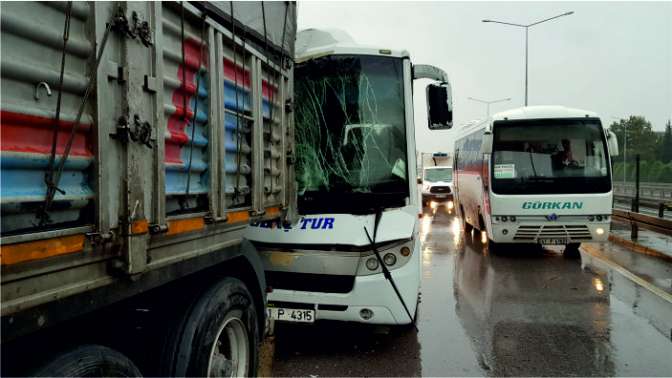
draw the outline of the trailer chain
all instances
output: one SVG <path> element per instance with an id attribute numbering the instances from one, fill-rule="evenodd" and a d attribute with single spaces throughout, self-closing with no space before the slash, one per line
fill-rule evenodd
<path id="1" fill-rule="evenodd" d="M 67 53 L 67 43 L 69 39 L 72 5 L 72 1 L 68 1 L 65 13 L 65 17 L 61 61 L 56 110 L 53 128 L 52 143 L 48 166 L 46 171 L 44 180 L 46 185 L 47 203 L 44 208 L 38 211 L 37 217 L 39 220 L 39 227 L 51 222 L 48 212 L 50 193 L 56 193 L 65 194 L 65 191 L 59 188 L 54 179 L 54 167 L 56 156 L 60 123 L 65 64 L 65 60 Z"/>
<path id="2" fill-rule="evenodd" d="M 85 106 L 96 84 L 96 74 L 102 60 L 102 56 L 105 50 L 110 32 L 112 30 L 114 19 L 113 19 L 107 24 L 106 29 L 102 37 L 99 50 L 94 63 L 91 67 L 88 75 L 89 81 L 79 106 L 75 120 L 72 124 L 69 137 L 58 165 L 50 164 L 47 173 L 48 180 L 46 196 L 44 206 L 38 212 L 39 226 L 43 226 L 51 222 L 48 212 L 50 208 L 57 191 L 62 194 L 66 192 L 58 188 L 59 182 L 64 169 L 65 164 L 68 159 L 75 137 L 81 122 Z M 55 144 L 52 148 L 55 163 Z M 54 133 L 58 133 L 57 126 Z M 55 140 L 58 139 L 56 134 Z"/>

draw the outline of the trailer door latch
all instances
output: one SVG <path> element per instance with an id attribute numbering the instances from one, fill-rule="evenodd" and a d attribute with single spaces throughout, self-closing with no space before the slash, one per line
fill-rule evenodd
<path id="1" fill-rule="evenodd" d="M 136 114 L 133 119 L 133 123 L 132 128 L 125 116 L 119 117 L 116 129 L 116 133 L 110 135 L 111 137 L 120 141 L 123 143 L 127 143 L 131 140 L 152 149 L 154 140 L 151 139 L 152 129 L 150 123 L 141 121 L 140 117 Z"/>

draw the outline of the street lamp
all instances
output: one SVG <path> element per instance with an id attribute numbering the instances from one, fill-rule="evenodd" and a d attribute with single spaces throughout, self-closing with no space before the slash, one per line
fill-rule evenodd
<path id="1" fill-rule="evenodd" d="M 570 11 L 565 13 L 558 15 L 539 21 L 529 24 L 525 25 L 486 19 L 482 20 L 482 22 L 489 23 L 497 23 L 512 26 L 520 27 L 525 28 L 525 106 L 529 105 L 528 104 L 528 32 L 530 27 L 561 17 L 571 15 L 575 12 Z"/>
<path id="2" fill-rule="evenodd" d="M 489 117 L 490 111 L 490 105 L 496 103 L 502 102 L 509 101 L 512 99 L 510 98 L 506 98 L 495 100 L 488 101 L 471 97 L 468 97 L 468 99 L 474 101 L 486 104 L 487 113 L 487 117 Z"/>

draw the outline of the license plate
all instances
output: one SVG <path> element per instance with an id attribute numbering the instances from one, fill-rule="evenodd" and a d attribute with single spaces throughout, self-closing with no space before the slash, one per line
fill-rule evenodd
<path id="1" fill-rule="evenodd" d="M 435 195 L 435 197 L 439 199 L 444 198 L 445 198 L 448 196 L 444 194 L 438 194 L 440 195 Z"/>
<path id="2" fill-rule="evenodd" d="M 296 322 L 313 323 L 315 320 L 315 310 L 301 309 L 280 308 L 274 307 L 267 307 L 267 316 L 271 319 L 277 320 L 279 321 Z"/>
<path id="3" fill-rule="evenodd" d="M 563 238 L 541 238 L 537 240 L 539 244 L 550 245 L 563 245 L 567 244 L 567 239 Z"/>

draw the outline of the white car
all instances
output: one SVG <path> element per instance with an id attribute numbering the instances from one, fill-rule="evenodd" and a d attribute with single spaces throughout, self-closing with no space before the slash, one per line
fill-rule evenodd
<path id="1" fill-rule="evenodd" d="M 443 203 L 450 209 L 453 203 L 453 183 L 452 177 L 453 171 L 452 167 L 442 166 L 435 166 L 431 167 L 427 167 L 423 169 L 422 186 L 422 197 L 423 207 L 429 206 L 436 207 Z"/>

